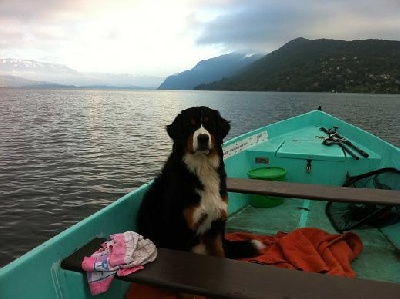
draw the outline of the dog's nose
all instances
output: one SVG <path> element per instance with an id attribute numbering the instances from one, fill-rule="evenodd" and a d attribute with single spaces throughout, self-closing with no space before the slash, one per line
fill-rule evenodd
<path id="1" fill-rule="evenodd" d="M 209 140 L 209 138 L 208 134 L 199 134 L 197 138 L 198 138 L 199 145 L 200 144 L 207 144 Z"/>

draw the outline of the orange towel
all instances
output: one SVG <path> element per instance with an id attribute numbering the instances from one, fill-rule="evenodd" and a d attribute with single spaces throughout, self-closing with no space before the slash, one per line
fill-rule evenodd
<path id="1" fill-rule="evenodd" d="M 243 240 L 256 239 L 262 242 L 266 247 L 262 250 L 261 255 L 251 258 L 246 258 L 241 260 L 263 264 L 272 265 L 283 268 L 301 270 L 306 272 L 325 273 L 349 277 L 355 277 L 356 275 L 352 269 L 350 264 L 361 252 L 363 248 L 362 240 L 355 234 L 351 232 L 341 234 L 330 234 L 322 230 L 315 228 L 300 228 L 288 233 L 278 232 L 276 236 L 259 235 L 255 234 L 239 232 L 226 234 L 226 238 L 230 240 Z M 126 299 L 156 298 L 161 299 L 177 299 L 179 298 L 176 292 L 169 291 L 132 283 L 128 293 Z M 205 298 L 196 295 L 196 299 Z"/>
<path id="2" fill-rule="evenodd" d="M 238 232 L 227 234 L 226 238 L 230 240 L 243 240 L 256 239 L 262 242 L 266 247 L 262 250 L 262 254 L 256 257 L 241 259 L 243 260 L 262 264 L 273 265 L 283 268 L 301 270 L 306 272 L 325 273 L 349 277 L 355 277 L 356 275 L 350 264 L 361 252 L 363 248 L 362 240 L 356 234 L 349 232 L 342 234 L 330 234 L 322 230 L 315 228 L 301 228 L 288 233 L 278 232 L 276 236 L 269 236 Z"/>

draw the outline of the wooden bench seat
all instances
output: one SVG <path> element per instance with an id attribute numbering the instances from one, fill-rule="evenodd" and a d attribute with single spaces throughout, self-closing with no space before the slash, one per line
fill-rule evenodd
<path id="1" fill-rule="evenodd" d="M 160 248 L 158 252 L 158 257 L 153 263 L 147 264 L 143 270 L 124 277 L 115 278 L 130 282 L 135 282 L 213 298 L 252 298 L 256 299 L 283 298 L 397 298 L 400 293 L 400 285 L 390 283 L 312 273 L 277 268 L 273 266 L 260 265 L 252 263 L 210 256 L 199 255 L 191 253 Z M 90 255 L 99 248 L 104 239 L 96 238 L 61 262 L 61 268 L 72 271 L 83 272 L 81 265 L 83 258 Z"/>
<path id="2" fill-rule="evenodd" d="M 385 204 L 400 204 L 400 191 L 396 190 L 390 190 L 363 188 L 337 187 L 333 186 L 295 183 L 279 181 L 271 181 L 250 179 L 232 178 L 227 179 L 227 188 L 230 192 L 254 194 L 271 195 L 280 197 L 297 198 L 326 201 L 343 202 L 351 202 Z"/>

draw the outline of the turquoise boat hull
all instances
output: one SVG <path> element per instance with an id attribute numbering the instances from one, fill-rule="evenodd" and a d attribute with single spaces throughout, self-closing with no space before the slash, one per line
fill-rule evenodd
<path id="1" fill-rule="evenodd" d="M 286 169 L 286 181 L 337 186 L 342 185 L 347 172 L 354 175 L 385 167 L 400 168 L 400 149 L 371 134 L 321 111 L 312 111 L 305 114 L 263 127 L 230 140 L 224 144 L 225 165 L 228 176 L 234 178 L 246 178 L 249 170 L 260 167 L 276 166 Z M 63 259 L 95 237 L 107 237 L 112 234 L 135 229 L 135 218 L 142 197 L 151 182 L 149 182 L 96 213 L 73 226 L 0 269 L 0 298 L 74 298 L 92 298 L 84 274 L 65 270 L 60 267 L 60 263 Z M 326 146 L 322 144 L 322 138 L 327 136 L 318 129 L 321 127 L 329 128 L 338 126 L 340 134 L 346 137 L 369 154 L 368 158 L 355 159 L 349 155 L 345 155 L 339 146 Z M 248 195 L 244 194 L 231 193 L 229 197 L 229 214 L 236 215 L 250 213 Z M 95 297 L 97 298 L 123 298 L 130 283 L 114 280 L 111 287 L 107 293 Z M 391 243 L 394 249 L 400 248 L 399 223 L 385 228 L 381 231 Z M 317 222 L 307 223 L 309 217 L 299 210 L 298 220 L 295 225 L 299 227 L 310 225 L 319 226 Z M 228 228 L 232 230 L 239 229 L 240 221 L 234 219 L 228 223 Z M 279 227 L 270 226 L 263 233 L 274 233 Z M 392 277 L 389 281 L 400 284 L 400 277 Z M 400 262 L 392 266 L 400 274 Z M 385 265 L 385 252 L 381 252 L 382 265 Z M 377 272 L 375 276 L 368 279 L 382 280 Z M 249 229 L 258 233 L 256 228 L 242 227 L 243 230 Z M 301 203 L 307 206 L 307 200 Z M 320 218 L 326 217 L 323 213 Z"/>

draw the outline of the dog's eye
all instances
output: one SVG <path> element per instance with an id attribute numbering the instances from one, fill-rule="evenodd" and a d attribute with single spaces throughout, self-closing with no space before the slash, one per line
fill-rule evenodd
<path id="1" fill-rule="evenodd" d="M 204 117 L 202 121 L 203 121 L 204 124 L 207 124 L 209 121 L 208 117 Z"/>

